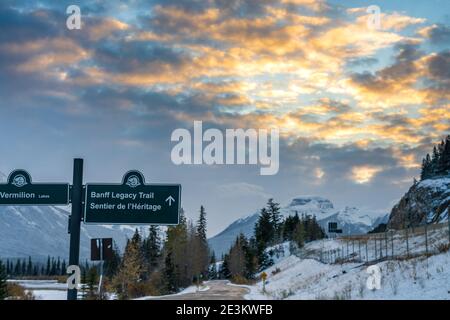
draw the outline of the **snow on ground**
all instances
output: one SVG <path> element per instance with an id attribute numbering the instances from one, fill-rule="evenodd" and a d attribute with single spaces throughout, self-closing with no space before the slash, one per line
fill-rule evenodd
<path id="1" fill-rule="evenodd" d="M 356 262 L 340 264 L 325 264 L 313 259 L 302 259 L 293 255 L 287 255 L 279 260 L 271 267 L 264 271 L 269 275 L 264 294 L 262 281 L 252 286 L 248 286 L 251 292 L 244 297 L 249 300 L 258 299 L 405 299 L 409 300 L 420 299 L 427 299 L 450 300 L 450 252 L 438 254 L 427 259 L 423 256 L 407 260 L 393 260 L 380 262 L 376 264 L 381 270 L 381 289 L 373 291 L 368 289 L 366 284 L 368 279 L 367 266 Z M 327 249 L 340 246 L 339 241 L 317 241 L 310 243 L 308 247 L 323 247 Z"/>
<path id="2" fill-rule="evenodd" d="M 57 290 L 32 290 L 33 296 L 34 296 L 36 300 L 67 300 L 67 291 Z"/>
<path id="3" fill-rule="evenodd" d="M 168 297 L 181 295 L 199 292 L 207 291 L 211 288 L 207 286 L 208 281 L 207 280 L 204 284 L 199 287 L 195 286 L 191 286 L 177 293 L 169 295 L 157 296 L 147 296 L 134 299 L 135 300 L 145 300 L 158 299 L 164 297 Z"/>
<path id="4" fill-rule="evenodd" d="M 18 280 L 12 279 L 6 281 L 16 283 L 24 288 L 26 292 L 31 292 L 36 300 L 67 300 L 67 283 L 60 283 L 56 280 Z"/>

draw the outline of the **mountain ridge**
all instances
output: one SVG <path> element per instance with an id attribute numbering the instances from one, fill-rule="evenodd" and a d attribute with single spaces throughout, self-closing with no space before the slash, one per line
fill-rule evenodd
<path id="1" fill-rule="evenodd" d="M 328 222 L 338 222 L 339 228 L 343 229 L 343 234 L 355 234 L 366 233 L 378 224 L 387 222 L 389 214 L 385 212 L 370 210 L 359 209 L 355 207 L 347 206 L 341 209 L 336 209 L 334 205 L 329 199 L 319 196 L 297 196 L 291 200 L 289 204 L 281 208 L 280 212 L 284 218 L 297 214 L 314 215 L 324 230 L 327 230 Z M 247 237 L 252 237 L 254 226 L 257 221 L 259 216 L 259 211 L 248 216 L 235 220 L 222 231 L 208 240 L 211 248 L 219 257 L 226 252 L 241 232 Z"/>

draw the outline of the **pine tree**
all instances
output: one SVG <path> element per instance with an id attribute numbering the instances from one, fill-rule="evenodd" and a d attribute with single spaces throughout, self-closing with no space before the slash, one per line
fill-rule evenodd
<path id="1" fill-rule="evenodd" d="M 31 256 L 28 257 L 28 262 L 26 272 L 27 276 L 31 276 L 33 271 L 33 267 L 32 263 Z"/>
<path id="2" fill-rule="evenodd" d="M 98 296 L 96 289 L 98 282 L 98 275 L 97 268 L 93 266 L 88 270 L 87 275 L 86 281 L 87 288 L 87 292 L 84 298 L 84 299 L 89 300 L 95 300 L 99 297 Z"/>
<path id="3" fill-rule="evenodd" d="M 201 206 L 200 209 L 200 213 L 199 218 L 197 222 L 197 234 L 202 241 L 207 242 L 207 229 L 206 218 L 206 214 L 205 210 L 203 206 Z"/>
<path id="4" fill-rule="evenodd" d="M 255 236 L 258 246 L 266 248 L 272 241 L 274 237 L 274 228 L 272 223 L 271 216 L 267 209 L 263 208 L 261 211 L 259 218 L 256 224 L 255 223 L 255 228 L 254 232 Z"/>
<path id="5" fill-rule="evenodd" d="M 60 276 L 61 275 L 65 275 L 67 270 L 66 262 L 65 259 L 62 261 L 61 270 Z"/>
<path id="6" fill-rule="evenodd" d="M 156 270 L 159 264 L 159 260 L 161 256 L 161 245 L 160 230 L 158 226 L 151 226 L 149 229 L 149 233 L 143 244 L 144 255 L 148 269 L 149 275 Z"/>
<path id="7" fill-rule="evenodd" d="M 169 251 L 166 256 L 165 258 L 164 273 L 164 278 L 166 285 L 166 289 L 168 293 L 174 293 L 178 291 L 178 283 L 176 273 L 175 266 L 172 259 L 172 252 Z"/>
<path id="8" fill-rule="evenodd" d="M 229 266 L 229 255 L 227 254 L 223 256 L 223 261 L 220 268 L 220 274 L 221 278 L 225 279 L 229 279 L 231 278 L 231 274 Z"/>
<path id="9" fill-rule="evenodd" d="M 193 264 L 194 270 L 194 274 L 198 277 L 206 277 L 208 272 L 209 258 L 209 249 L 207 239 L 207 227 L 206 214 L 205 210 L 203 206 L 201 206 L 200 211 L 199 218 L 197 222 L 195 230 L 195 234 L 191 238 L 191 242 L 193 250 L 192 258 L 194 259 Z"/>
<path id="10" fill-rule="evenodd" d="M 270 220 L 272 224 L 273 228 L 273 233 L 274 241 L 280 241 L 281 239 L 281 221 L 282 219 L 280 211 L 280 207 L 279 203 L 274 202 L 272 198 L 268 200 L 267 206 L 267 210 L 270 216 Z"/>
<path id="11" fill-rule="evenodd" d="M 26 276 L 26 268 L 27 268 L 26 264 L 26 260 L 24 259 L 21 265 L 21 274 L 22 276 Z"/>
<path id="12" fill-rule="evenodd" d="M 176 286 L 177 288 L 186 287 L 192 284 L 193 277 L 192 262 L 192 253 L 189 247 L 190 238 L 188 232 L 188 227 L 186 219 L 182 211 L 180 214 L 180 223 L 177 225 L 168 227 L 166 235 L 166 240 L 163 248 L 165 260 L 170 252 L 170 261 L 174 269 L 174 274 Z M 167 284 L 168 279 L 165 279 Z"/>
<path id="13" fill-rule="evenodd" d="M 105 273 L 104 273 L 107 278 L 112 279 L 116 273 L 117 273 L 121 263 L 121 259 L 117 245 L 114 241 L 113 243 L 112 251 L 112 255 L 111 259 L 105 261 L 104 266 Z"/>
<path id="14" fill-rule="evenodd" d="M 6 267 L 4 266 L 2 261 L 0 259 L 0 300 L 4 300 L 6 299 L 8 295 L 7 290 L 7 280 Z"/>
<path id="15" fill-rule="evenodd" d="M 292 240 L 296 243 L 299 248 L 303 247 L 305 242 L 306 234 L 304 226 L 304 222 L 303 219 L 302 220 L 298 222 L 296 226 L 294 231 Z"/>
<path id="16" fill-rule="evenodd" d="M 211 256 L 210 263 L 208 270 L 208 278 L 209 280 L 213 280 L 217 278 L 218 274 L 216 263 L 216 258 L 214 252 L 213 252 Z"/>
<path id="17" fill-rule="evenodd" d="M 113 281 L 121 299 L 133 298 L 138 284 L 142 279 L 142 277 L 146 270 L 142 250 L 142 242 L 141 237 L 137 229 L 136 230 L 131 240 L 128 240 L 126 246 L 122 262 L 118 272 Z"/>
<path id="18" fill-rule="evenodd" d="M 46 269 L 45 273 L 46 275 L 50 275 L 51 267 L 51 263 L 50 256 L 48 256 Z"/>
<path id="19" fill-rule="evenodd" d="M 441 156 L 441 162 L 442 174 L 445 175 L 450 175 L 450 135 L 446 137 L 443 148 Z"/>
<path id="20" fill-rule="evenodd" d="M 231 248 L 229 254 L 229 269 L 232 277 L 244 277 L 245 273 L 245 266 L 246 262 L 244 249 L 243 248 L 244 244 L 243 242 L 245 238 L 240 235 L 236 239 L 235 243 Z"/>
<path id="21" fill-rule="evenodd" d="M 6 274 L 9 275 L 11 274 L 11 270 L 10 263 L 9 259 L 7 259 L 6 266 Z"/>

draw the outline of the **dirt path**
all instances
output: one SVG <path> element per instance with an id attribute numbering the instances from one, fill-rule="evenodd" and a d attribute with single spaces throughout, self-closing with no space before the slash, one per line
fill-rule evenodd
<path id="1" fill-rule="evenodd" d="M 202 291 L 194 293 L 190 293 L 178 295 L 168 296 L 157 298 L 157 300 L 244 300 L 244 295 L 249 292 L 248 288 L 228 285 L 228 281 L 222 281 L 218 280 L 216 281 L 208 281 L 205 285 L 210 289 L 206 291 Z"/>

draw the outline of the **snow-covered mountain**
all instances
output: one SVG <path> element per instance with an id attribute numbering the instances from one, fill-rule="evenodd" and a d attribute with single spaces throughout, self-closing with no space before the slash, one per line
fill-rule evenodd
<path id="1" fill-rule="evenodd" d="M 389 219 L 388 228 L 397 229 L 403 228 L 407 225 L 418 225 L 426 223 L 436 223 L 441 222 L 447 219 L 449 213 L 450 201 L 450 176 L 442 177 L 427 179 L 414 184 L 393 208 Z"/>
<path id="2" fill-rule="evenodd" d="M 357 234 L 366 233 L 381 223 L 386 223 L 388 219 L 388 214 L 384 212 L 365 210 L 348 206 L 341 209 L 336 209 L 331 201 L 325 198 L 317 196 L 300 196 L 291 200 L 290 204 L 280 209 L 284 217 L 295 215 L 297 213 L 300 217 L 302 214 L 309 215 L 314 215 L 322 227 L 327 230 L 328 226 L 328 222 L 337 222 L 339 228 L 343 230 L 343 234 Z M 244 218 L 236 220 L 220 233 L 209 239 L 210 246 L 214 251 L 218 257 L 227 252 L 233 242 L 241 232 L 248 237 L 252 235 L 256 221 L 258 220 L 259 213 L 255 213 Z"/>
<path id="3" fill-rule="evenodd" d="M 68 218 L 69 212 L 61 208 L 50 206 L 46 207 L 28 206 L 14 207 L 11 206 L 7 207 L 0 207 L 0 258 L 18 258 L 31 256 L 36 259 L 46 258 L 48 255 L 53 256 L 59 256 L 63 258 L 68 258 L 69 249 Z M 85 225 L 81 224 L 80 249 L 80 259 L 87 259 L 90 255 L 90 238 L 112 237 L 118 245 L 120 249 L 123 249 L 127 237 L 130 238 L 133 232 L 133 228 L 126 226 L 117 226 Z"/>

